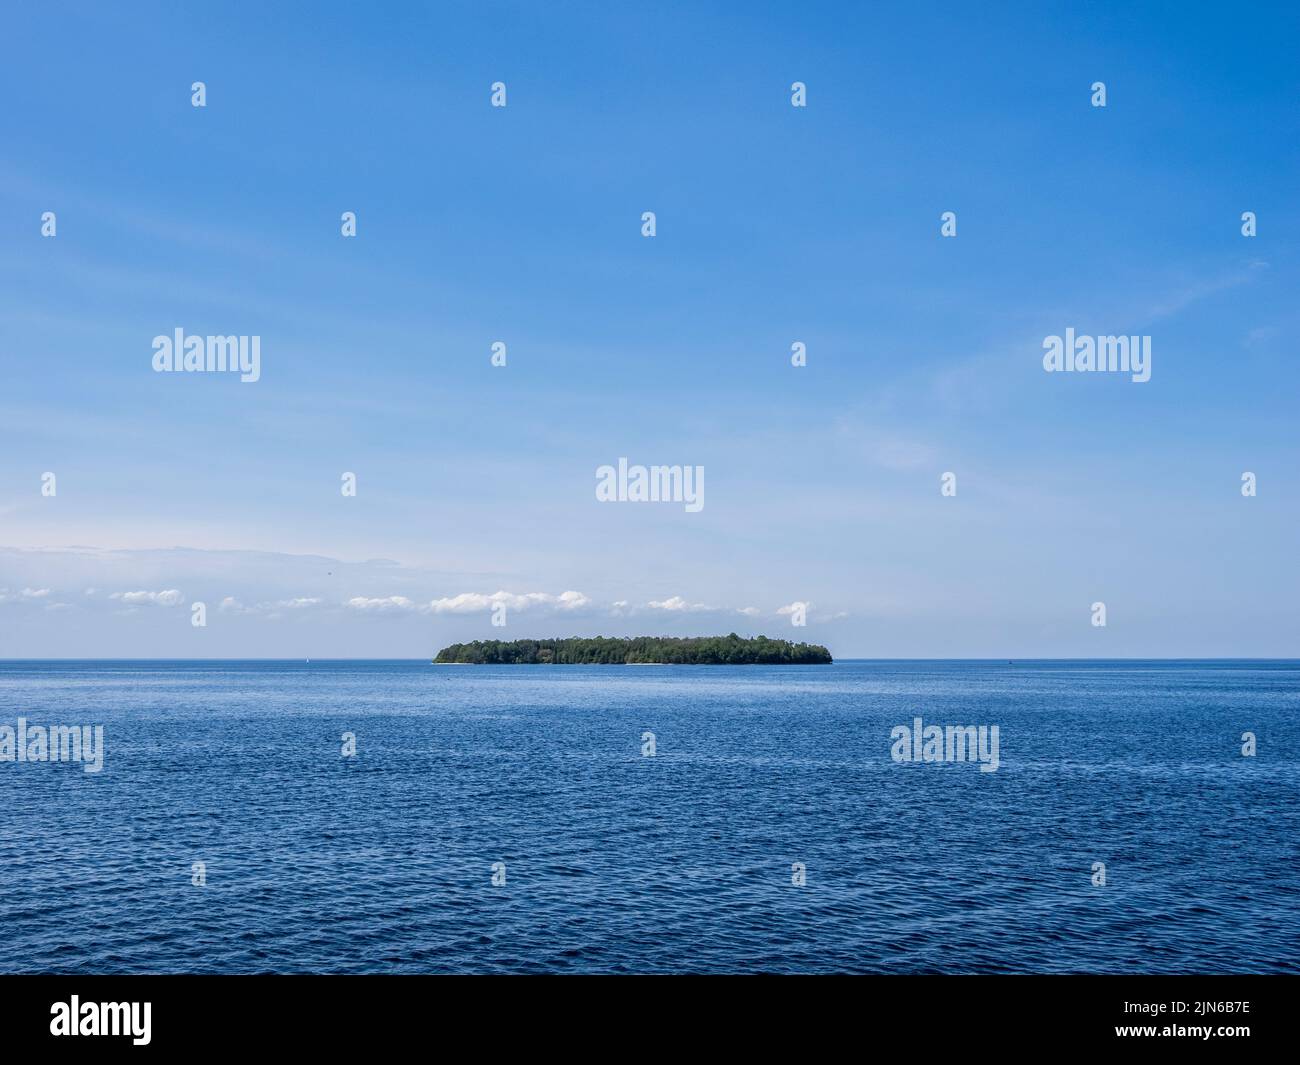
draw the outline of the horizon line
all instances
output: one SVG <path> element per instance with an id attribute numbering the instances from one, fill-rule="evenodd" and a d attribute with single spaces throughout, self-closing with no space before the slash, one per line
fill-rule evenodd
<path id="1" fill-rule="evenodd" d="M 873 658 L 847 656 L 833 659 L 832 664 L 840 662 L 990 662 L 994 663 L 1073 662 L 1280 662 L 1300 664 L 1300 658 L 1270 657 L 1225 657 L 1203 656 L 1168 657 L 1139 656 L 1117 657 L 942 657 L 901 657 Z M 433 664 L 433 658 L 342 658 L 298 656 L 292 657 L 187 657 L 174 656 L 149 658 L 95 657 L 27 658 L 0 657 L 0 664 L 25 663 L 92 662 L 282 662 L 299 663 L 312 661 L 342 663 L 402 662 Z M 580 665 L 584 663 L 558 663 L 557 665 Z M 502 663 L 486 663 L 486 665 L 507 665 Z M 766 665 L 788 665 L 784 663 L 769 663 Z M 603 663 L 602 665 L 615 665 L 619 663 Z M 788 663 L 792 666 L 807 664 Z"/>

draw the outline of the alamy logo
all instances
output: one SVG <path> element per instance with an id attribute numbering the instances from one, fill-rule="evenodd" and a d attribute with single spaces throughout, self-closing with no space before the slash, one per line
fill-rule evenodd
<path id="1" fill-rule="evenodd" d="M 72 995 L 69 1002 L 55 1002 L 50 1006 L 51 1018 L 49 1029 L 52 1036 L 131 1036 L 134 1045 L 148 1045 L 151 1040 L 151 1003 L 105 1002 L 81 1002 L 78 996 Z"/>
<path id="2" fill-rule="evenodd" d="M 85 773 L 97 773 L 102 770 L 104 758 L 104 726 L 72 725 L 29 726 L 25 718 L 19 717 L 16 727 L 0 723 L 0 762 L 80 762 Z"/>
<path id="3" fill-rule="evenodd" d="M 152 341 L 154 353 L 152 365 L 155 372 L 239 372 L 241 382 L 252 383 L 260 379 L 260 335 L 248 336 L 186 336 L 182 328 L 177 327 L 173 336 L 158 335 Z"/>
<path id="4" fill-rule="evenodd" d="M 980 762 L 980 772 L 995 772 L 1000 766 L 999 749 L 1000 745 L 999 726 L 923 725 L 921 717 L 915 717 L 912 726 L 898 725 L 891 730 L 891 757 L 896 763 L 919 762 Z"/>
<path id="5" fill-rule="evenodd" d="M 702 510 L 704 505 L 704 470 L 702 466 L 655 466 L 629 465 L 626 457 L 619 457 L 617 467 L 604 465 L 597 468 L 596 499 L 601 502 L 628 501 L 677 502 L 685 504 L 685 511 L 693 513 Z"/>
<path id="6" fill-rule="evenodd" d="M 1109 372 L 1132 373 L 1131 381 L 1140 383 L 1149 381 L 1151 374 L 1151 336 L 1076 336 L 1073 328 L 1067 328 L 1064 337 L 1054 335 L 1043 338 L 1043 369 L 1048 372 Z"/>

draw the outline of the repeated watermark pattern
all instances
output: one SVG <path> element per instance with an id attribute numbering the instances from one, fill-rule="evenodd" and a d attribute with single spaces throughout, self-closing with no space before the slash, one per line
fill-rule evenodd
<path id="1" fill-rule="evenodd" d="M 949 763 L 978 762 L 980 773 L 996 772 L 1000 765 L 1000 729 L 998 725 L 924 725 L 921 717 L 916 717 L 910 725 L 902 724 L 892 727 L 890 734 L 890 757 L 896 763 Z"/>
<path id="2" fill-rule="evenodd" d="M 817 628 L 842 617 L 800 569 L 805 560 L 796 558 L 779 589 L 723 600 L 666 581 L 634 597 L 626 585 L 614 594 L 582 585 L 593 597 L 556 582 L 524 587 L 495 577 L 422 596 L 398 583 L 382 588 L 350 588 L 335 595 L 251 596 L 237 588 L 199 589 L 167 576 L 146 587 L 124 584 L 84 588 L 84 602 L 107 605 L 118 619 L 148 611 L 199 644 L 215 639 L 209 631 L 244 620 L 329 613 L 330 619 L 375 618 L 398 624 L 464 617 L 497 630 L 537 619 L 642 618 L 682 620 L 723 615 L 738 627 L 764 616 L 770 624 Z M 1134 404 L 1154 399 L 1175 379 L 1179 365 L 1178 336 L 1159 327 L 1162 310 L 1129 319 L 1103 307 L 1085 307 L 1078 313 L 1069 304 L 1034 322 L 1006 360 L 1042 395 L 1088 395 L 1077 375 L 1103 375 L 1143 384 L 1153 381 L 1153 336 L 1145 333 L 1103 334 L 1062 327 L 1065 315 L 1101 329 L 1151 328 L 1161 334 L 1162 376 L 1154 389 L 1105 393 Z M 1014 786 L 1026 771 L 1017 734 L 1009 731 L 1009 772 L 991 781 L 952 769 L 953 776 L 894 770 L 884 760 L 907 766 L 966 766 L 991 775 L 1002 767 L 999 723 L 929 723 L 920 715 L 890 728 L 885 745 L 880 722 L 863 727 L 865 761 L 889 774 L 890 783 L 904 790 L 933 779 L 989 795 Z M 956 524 L 969 516 L 985 490 L 1012 494 L 976 462 L 952 449 L 864 445 L 851 426 L 838 423 L 827 438 L 878 460 L 860 484 L 843 488 L 868 499 L 886 479 L 875 467 L 899 478 L 940 521 Z M 564 501 L 590 517 L 589 469 L 621 450 L 637 450 L 641 457 L 707 457 L 715 471 L 715 507 L 706 519 L 681 521 L 671 512 L 599 512 L 600 517 L 648 529 L 654 519 L 701 535 L 724 518 L 729 496 L 748 472 L 692 444 L 660 450 L 650 437 L 626 436 L 579 451 L 562 469 Z M 177 326 L 152 338 L 151 370 L 157 374 L 206 374 L 254 384 L 262 379 L 262 336 L 255 333 L 196 334 Z M 705 466 L 635 462 L 623 455 L 595 467 L 594 497 L 598 503 L 667 503 L 689 515 L 705 511 Z M 105 767 L 105 730 L 102 724 L 35 724 L 24 716 L 0 725 L 0 762 L 9 767 L 79 765 L 85 774 L 99 774 Z M 795 313 L 763 326 L 765 332 L 746 354 L 792 394 L 815 387 L 839 354 L 833 335 Z M 340 447 L 314 466 L 309 480 L 312 506 L 331 507 L 342 522 L 373 520 L 391 474 L 369 449 Z M 454 357 L 503 394 L 546 362 L 546 348 L 524 326 L 503 316 L 468 327 Z M 673 250 L 693 221 L 673 189 L 648 186 L 622 194 L 605 222 L 641 260 L 652 261 Z M 907 226 L 929 255 L 950 264 L 975 247 L 987 213 L 950 184 L 926 196 Z M 654 717 L 656 733 L 633 717 L 611 726 L 610 757 L 622 770 L 682 787 L 671 775 L 695 737 L 673 728 L 670 715 Z M 137 1046 L 151 1043 L 151 1003 L 84 1001 L 73 995 L 51 1005 L 50 1036 L 129 1036 Z M 382 244 L 383 215 L 349 187 L 310 217 L 311 232 L 339 258 L 352 263 Z M 1120 634 L 1136 611 L 1132 602 L 1104 576 L 1080 583 L 1062 600 L 1057 614 L 1073 632 L 1101 647 Z M 22 468 L 19 483 L 23 504 L 55 519 L 86 501 L 79 488 L 80 471 L 61 454 L 41 455 Z M 801 896 L 786 893 L 786 874 L 792 889 L 809 889 L 809 867 L 799 856 L 819 858 L 806 839 L 793 838 L 773 847 L 762 867 L 762 883 L 793 907 L 817 901 L 834 874 L 831 861 L 817 860 L 815 884 Z M 1283 486 L 1254 453 L 1235 454 L 1215 473 L 1214 491 L 1236 515 L 1256 515 L 1267 509 Z M 355 730 L 333 726 L 316 736 L 315 768 L 354 783 L 383 768 L 379 726 L 367 732 L 364 753 Z M 24 209 L 19 222 L 23 240 L 43 254 L 61 255 L 78 241 L 79 203 L 61 199 L 49 189 Z M 527 856 L 510 857 L 519 876 L 509 882 L 503 853 L 518 855 L 508 839 L 493 838 L 475 854 L 463 877 L 502 909 L 514 906 L 531 884 Z M 1088 70 L 1069 81 L 1069 112 L 1092 128 L 1112 127 L 1133 96 L 1112 69 L 1115 100 L 1110 108 L 1107 83 Z M 477 73 L 470 90 L 475 119 L 503 131 L 528 113 L 533 84 L 521 78 L 515 82 L 514 109 L 502 116 L 510 101 L 505 80 L 487 80 L 502 72 L 488 68 Z M 1129 871 L 1117 857 L 1115 884 L 1109 884 L 1105 845 L 1088 845 L 1061 862 L 1072 885 L 1101 907 L 1121 892 Z M 764 90 L 765 107 L 793 126 L 806 130 L 832 92 L 821 86 L 811 98 L 807 82 L 789 79 L 792 72 L 768 74 Z M 210 398 L 205 385 L 155 381 L 142 366 L 147 333 L 189 315 L 184 309 L 168 306 L 144 319 L 144 328 L 130 333 L 122 357 L 130 375 L 174 396 Z M 167 87 L 167 99 L 192 127 L 212 126 L 229 98 L 229 87 L 215 82 L 210 111 L 209 85 L 186 71 Z M 1239 731 L 1251 719 L 1222 728 L 1215 738 L 1215 757 L 1245 775 L 1259 770 L 1268 759 L 1241 764 L 1260 755 L 1256 731 Z M 1265 247 L 1256 212 L 1232 201 L 1218 208 L 1213 229 L 1235 249 Z M 209 861 L 219 857 L 201 843 L 168 856 L 167 889 L 183 891 L 186 862 L 190 887 L 209 888 Z M 0 603 L 20 609 L 55 608 L 50 585 L 16 582 L 0 590 Z M 126 759 L 121 746 L 111 776 L 75 786 L 99 793 L 121 776 Z M 212 890 L 193 893 L 194 905 L 209 905 L 219 894 L 225 868 L 215 863 Z M 282 373 L 289 344 L 272 331 L 272 378 Z M 1039 333 L 1058 328 L 1041 340 L 1042 371 L 1067 377 L 1046 382 L 1030 362 Z M 548 647 L 536 652 L 524 668 L 548 668 L 556 653 Z M 962 388 L 945 379 L 934 390 L 956 406 Z M 263 390 L 233 390 L 241 400 L 260 401 L 274 390 L 274 379 Z M 743 639 L 734 633 L 713 652 L 728 666 L 725 654 Z M 1115 627 L 1111 632 L 1089 632 L 1108 628 L 1108 608 L 1100 593 L 1116 601 Z M 496 560 L 481 566 L 482 573 L 503 574 L 511 567 Z M 1265 499 L 1246 505 L 1236 498 L 1258 500 L 1260 483 L 1255 470 L 1265 471 Z M 262 320 L 233 322 L 223 317 L 214 326 L 256 327 Z M 791 509 L 811 506 L 792 489 Z M 628 656 L 624 665 L 665 665 Z M 811 338 L 816 360 L 809 369 L 809 341 L 794 336 Z M 62 497 L 56 469 L 41 469 L 48 464 L 65 474 Z M 509 364 L 507 340 L 516 348 L 516 361 Z M 660 211 L 666 219 L 661 241 L 657 222 Z M 221 393 L 216 402 L 230 403 L 232 393 Z M 915 704 L 905 704 L 898 717 L 914 711 Z M 787 343 L 789 367 L 807 372 L 786 374 Z M 358 492 L 363 474 L 367 493 Z M 209 616 L 208 603 L 220 604 Z"/>
<path id="3" fill-rule="evenodd" d="M 1102 336 L 1076 335 L 1073 328 L 1066 328 L 1064 336 L 1052 335 L 1044 339 L 1043 369 L 1048 372 L 1085 373 L 1118 373 L 1131 374 L 1131 380 L 1136 383 L 1145 383 L 1151 379 L 1151 336 Z"/>
<path id="4" fill-rule="evenodd" d="M 664 502 L 683 503 L 686 512 L 696 513 L 704 509 L 704 466 L 658 465 L 630 465 L 627 457 L 619 457 L 616 466 L 602 465 L 596 469 L 596 499 L 601 502 Z"/>
<path id="5" fill-rule="evenodd" d="M 237 372 L 242 383 L 256 383 L 261 377 L 261 336 L 192 335 L 186 336 L 183 328 L 177 327 L 172 335 L 158 335 L 153 341 L 152 369 L 157 372 L 212 373 Z"/>
<path id="6" fill-rule="evenodd" d="M 19 717 L 15 726 L 7 723 L 0 724 L 0 763 L 28 764 L 33 763 L 79 763 L 85 773 L 99 773 L 104 768 L 104 725 L 29 724 L 25 717 Z"/>

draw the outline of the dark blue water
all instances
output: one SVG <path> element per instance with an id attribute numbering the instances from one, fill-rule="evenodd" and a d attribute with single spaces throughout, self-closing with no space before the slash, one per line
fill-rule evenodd
<path id="1" fill-rule="evenodd" d="M 424 663 L 38 663 L 0 662 L 0 724 L 103 724 L 107 751 L 101 774 L 68 764 L 0 762 L 0 970 L 8 972 L 546 972 L 551 971 L 1300 972 L 1300 663 L 953 663 L 843 662 L 830 667 L 435 667 Z M 892 762 L 889 730 L 920 715 L 927 723 L 999 725 L 1001 767 Z M 357 734 L 357 756 L 340 757 L 343 732 Z M 1257 756 L 1241 756 L 1244 731 L 1258 736 Z M 642 732 L 655 733 L 657 755 L 642 756 Z M 190 883 L 195 861 L 206 863 L 206 886 Z M 1093 886 L 1093 862 L 1105 862 L 1107 885 Z M 806 886 L 792 885 L 794 862 L 806 865 Z M 505 885 L 491 884 L 494 862 L 505 862 Z"/>

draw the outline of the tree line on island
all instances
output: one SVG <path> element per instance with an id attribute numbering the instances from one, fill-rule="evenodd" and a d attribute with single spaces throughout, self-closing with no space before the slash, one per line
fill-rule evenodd
<path id="1" fill-rule="evenodd" d="M 832 656 L 824 646 L 764 637 L 744 638 L 732 633 L 727 636 L 684 638 L 662 637 L 612 638 L 601 637 L 503 641 L 491 640 L 453 644 L 440 650 L 433 662 L 440 664 L 633 664 L 736 665 L 831 664 Z"/>

